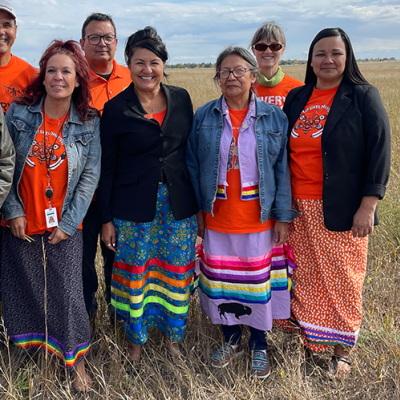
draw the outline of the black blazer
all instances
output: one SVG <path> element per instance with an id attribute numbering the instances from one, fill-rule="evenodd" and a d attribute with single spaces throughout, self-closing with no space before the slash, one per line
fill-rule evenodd
<path id="1" fill-rule="evenodd" d="M 353 218 L 360 205 L 363 196 L 376 196 L 383 199 L 390 172 L 390 128 L 387 114 L 377 89 L 371 85 L 354 85 L 343 79 L 334 98 L 322 135 L 321 141 L 323 164 L 323 206 L 325 227 L 333 231 L 343 231 L 350 230 L 353 224 Z M 283 109 L 288 117 L 288 153 L 290 156 L 290 139 L 292 129 L 302 111 L 305 107 L 312 93 L 315 84 L 309 84 L 290 90 Z M 377 213 L 375 213 L 375 225 L 378 224 Z"/>
<path id="2" fill-rule="evenodd" d="M 149 120 L 144 117 L 146 113 L 138 99 L 132 83 L 128 88 L 106 103 L 101 120 L 102 170 L 97 196 L 98 206 L 101 212 L 103 223 L 108 223 L 114 218 L 138 222 L 150 222 L 155 218 L 158 184 L 163 170 L 169 191 L 172 210 L 175 219 L 180 220 L 191 216 L 199 212 L 185 159 L 187 141 L 193 116 L 193 108 L 188 92 L 182 88 L 160 84 L 165 94 L 167 103 L 167 110 L 161 128 L 156 120 Z"/>

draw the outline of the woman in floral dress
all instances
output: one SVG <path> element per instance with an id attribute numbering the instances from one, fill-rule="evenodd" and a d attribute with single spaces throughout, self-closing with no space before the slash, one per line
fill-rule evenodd
<path id="1" fill-rule="evenodd" d="M 125 51 L 125 59 L 131 72 L 132 84 L 124 91 L 105 104 L 101 125 L 101 136 L 103 149 L 101 178 L 98 194 L 98 199 L 103 218 L 102 239 L 107 246 L 116 252 L 112 278 L 112 304 L 119 318 L 124 320 L 128 343 L 128 360 L 140 361 L 141 345 L 147 341 L 149 328 L 158 327 L 169 338 L 168 347 L 171 353 L 180 355 L 179 342 L 183 340 L 186 328 L 186 319 L 193 276 L 198 207 L 185 160 L 186 144 L 193 116 L 192 102 L 186 90 L 160 83 L 164 76 L 164 66 L 168 56 L 165 46 L 155 29 L 148 27 L 133 34 L 128 39 Z"/>

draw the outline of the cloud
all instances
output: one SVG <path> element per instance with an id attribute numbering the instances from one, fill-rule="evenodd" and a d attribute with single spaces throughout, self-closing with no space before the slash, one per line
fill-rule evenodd
<path id="1" fill-rule="evenodd" d="M 28 60 L 38 60 L 45 47 L 55 38 L 79 40 L 82 22 L 91 12 L 102 12 L 111 14 L 116 24 L 119 41 L 116 57 L 119 62 L 123 62 L 123 49 L 126 38 L 135 31 L 149 25 L 154 26 L 166 43 L 173 63 L 183 59 L 190 61 L 201 60 L 215 62 L 215 57 L 211 54 L 218 54 L 227 44 L 235 44 L 246 47 L 258 26 L 267 20 L 273 20 L 284 25 L 286 29 L 287 45 L 284 58 L 304 59 L 310 43 L 319 30 L 328 26 L 341 26 L 349 35 L 357 52 L 356 56 L 364 58 L 363 53 L 370 50 L 365 45 L 372 37 L 386 41 L 398 36 L 398 28 L 400 21 L 400 6 L 397 0 L 306 0 L 283 0 L 276 2 L 246 2 L 241 0 L 201 1 L 156 1 L 145 3 L 141 0 L 120 0 L 116 3 L 104 0 L 71 2 L 67 3 L 60 0 L 14 0 L 13 4 L 18 17 L 18 37 L 12 51 Z M 378 58 L 381 52 L 391 51 L 393 56 L 400 58 L 400 47 L 393 42 L 390 49 L 376 48 Z"/>

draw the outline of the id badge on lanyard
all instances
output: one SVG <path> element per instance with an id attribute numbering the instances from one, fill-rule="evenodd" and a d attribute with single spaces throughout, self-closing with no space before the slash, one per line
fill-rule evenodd
<path id="1" fill-rule="evenodd" d="M 50 209 L 45 209 L 45 213 L 46 223 L 47 228 L 51 228 L 59 226 L 58 225 L 58 221 L 57 212 L 56 208 L 48 208 Z"/>

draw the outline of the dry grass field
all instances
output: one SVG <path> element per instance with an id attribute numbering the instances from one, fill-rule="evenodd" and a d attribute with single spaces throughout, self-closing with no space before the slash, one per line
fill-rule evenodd
<path id="1" fill-rule="evenodd" d="M 185 360 L 170 359 L 165 349 L 164 340 L 160 332 L 153 331 L 143 350 L 142 364 L 138 370 L 126 368 L 128 364 L 125 355 L 126 346 L 122 330 L 112 326 L 105 313 L 104 303 L 99 313 L 98 327 L 87 363 L 93 382 L 93 387 L 86 395 L 73 393 L 68 374 L 53 360 L 45 361 L 44 355 L 29 355 L 10 346 L 0 351 L 0 399 L 154 399 L 193 400 L 208 399 L 212 400 L 301 399 L 352 399 L 395 400 L 400 399 L 400 270 L 399 266 L 400 204 L 400 63 L 360 64 L 367 79 L 379 89 L 389 115 L 392 131 L 392 170 L 390 184 L 385 199 L 379 204 L 381 225 L 371 236 L 367 276 L 364 287 L 364 317 L 357 349 L 352 353 L 353 367 L 350 376 L 345 380 L 330 380 L 327 374 L 327 365 L 331 354 L 320 354 L 306 360 L 302 357 L 300 337 L 275 328 L 268 334 L 270 359 L 273 367 L 272 375 L 264 381 L 250 379 L 250 357 L 245 357 L 225 370 L 214 370 L 208 362 L 221 337 L 218 327 L 212 325 L 199 309 L 196 296 L 193 297 L 188 319 L 188 330 L 183 349 Z M 213 70 L 169 70 L 168 83 L 185 87 L 190 92 L 195 108 L 219 96 L 219 91 L 212 81 Z M 304 66 L 284 67 L 285 72 L 299 79 L 304 79 Z"/>

